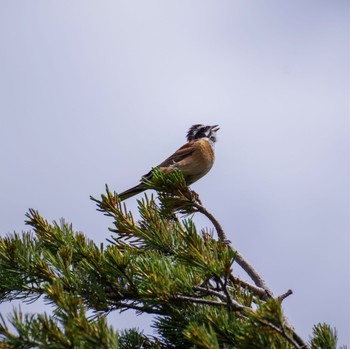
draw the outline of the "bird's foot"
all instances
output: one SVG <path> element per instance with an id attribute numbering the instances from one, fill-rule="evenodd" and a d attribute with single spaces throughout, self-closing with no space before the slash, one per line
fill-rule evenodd
<path id="1" fill-rule="evenodd" d="M 195 201 L 199 203 L 201 206 L 202 204 L 202 203 L 199 197 L 199 194 L 192 190 L 191 189 L 191 193 Z"/>

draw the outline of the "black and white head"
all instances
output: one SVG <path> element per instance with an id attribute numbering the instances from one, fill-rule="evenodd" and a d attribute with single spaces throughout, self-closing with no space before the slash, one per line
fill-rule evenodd
<path id="1" fill-rule="evenodd" d="M 216 142 L 216 133 L 219 129 L 219 125 L 210 126 L 206 126 L 201 124 L 192 125 L 187 134 L 187 140 L 190 141 L 203 138 L 207 138 L 210 143 L 213 144 Z"/>

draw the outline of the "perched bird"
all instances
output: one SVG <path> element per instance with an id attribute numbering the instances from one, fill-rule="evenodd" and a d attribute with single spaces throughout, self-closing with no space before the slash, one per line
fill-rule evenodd
<path id="1" fill-rule="evenodd" d="M 211 126 L 207 126 L 200 124 L 196 124 L 190 128 L 187 134 L 187 142 L 173 154 L 157 166 L 163 173 L 168 173 L 176 169 L 181 170 L 188 185 L 190 185 L 208 173 L 213 165 L 215 158 L 214 151 L 214 147 L 216 140 L 216 133 L 219 129 L 218 125 Z M 147 189 L 141 179 L 141 183 L 117 195 L 122 201 L 131 197 Z M 141 178 L 150 179 L 153 176 L 152 175 L 152 170 Z"/>

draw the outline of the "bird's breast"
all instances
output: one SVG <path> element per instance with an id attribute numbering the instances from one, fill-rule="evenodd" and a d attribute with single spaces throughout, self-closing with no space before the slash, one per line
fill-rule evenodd
<path id="1" fill-rule="evenodd" d="M 212 147 L 208 141 L 203 139 L 201 139 L 194 142 L 193 145 L 194 150 L 192 154 L 179 162 L 176 167 L 182 171 L 186 180 L 189 185 L 193 183 L 205 175 L 212 167 L 215 160 L 214 152 Z"/>

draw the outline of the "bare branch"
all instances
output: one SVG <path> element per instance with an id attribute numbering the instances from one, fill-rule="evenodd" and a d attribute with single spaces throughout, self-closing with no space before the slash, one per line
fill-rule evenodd
<path id="1" fill-rule="evenodd" d="M 265 281 L 258 273 L 252 265 L 235 249 L 231 243 L 229 246 L 236 253 L 236 257 L 235 260 L 240 267 L 248 274 L 255 284 L 257 286 L 264 289 L 267 294 L 269 297 L 273 297 L 273 292 L 270 290 Z"/>
<path id="2" fill-rule="evenodd" d="M 214 226 L 216 230 L 220 241 L 227 241 L 227 237 L 221 225 L 211 213 L 201 204 L 198 201 L 193 204 L 193 205 L 197 210 L 199 212 L 206 216 L 212 223 Z"/>
<path id="3" fill-rule="evenodd" d="M 236 254 L 235 260 L 242 268 L 251 278 L 255 284 L 257 286 L 264 289 L 267 294 L 271 297 L 273 297 L 273 294 L 262 277 L 258 273 L 252 265 L 233 247 L 232 243 L 228 240 L 226 235 L 221 225 L 211 213 L 203 206 L 196 201 L 193 205 L 197 210 L 199 212 L 206 216 L 210 220 L 214 226 L 217 232 L 219 240 L 226 243 Z"/>
<path id="4" fill-rule="evenodd" d="M 267 285 L 265 281 L 258 273 L 255 269 L 234 247 L 231 241 L 227 237 L 221 225 L 211 213 L 197 200 L 193 205 L 196 210 L 204 215 L 211 221 L 217 232 L 219 240 L 225 243 L 234 251 L 236 256 L 235 261 L 249 276 L 252 279 L 256 286 L 254 286 L 241 280 L 240 280 L 244 286 L 252 291 L 256 294 L 261 296 L 263 300 L 269 297 L 273 298 L 274 297 L 273 293 Z M 303 340 L 302 338 L 295 333 L 293 326 L 290 325 L 288 319 L 284 316 L 285 326 L 293 332 L 293 337 L 292 341 L 297 344 L 296 348 L 308 348 L 307 344 Z M 286 292 L 282 297 L 281 301 L 292 293 Z"/>

